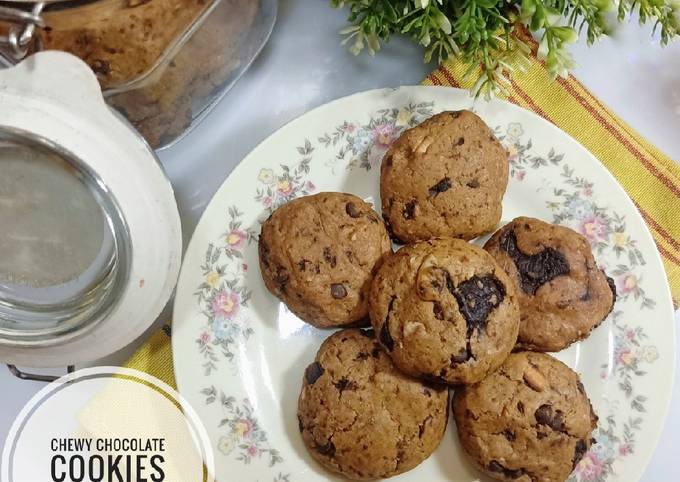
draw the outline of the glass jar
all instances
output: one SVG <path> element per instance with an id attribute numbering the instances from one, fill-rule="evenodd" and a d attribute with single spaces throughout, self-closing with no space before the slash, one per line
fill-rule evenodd
<path id="1" fill-rule="evenodd" d="M 83 61 L 66 52 L 46 51 L 32 55 L 12 68 L 0 70 L 0 222 L 4 226 L 0 233 L 0 363 L 33 367 L 56 367 L 97 360 L 129 344 L 153 323 L 171 296 L 179 270 L 181 255 L 181 226 L 173 191 L 154 153 L 135 129 L 105 103 L 96 77 Z"/>
<path id="2" fill-rule="evenodd" d="M 0 1 L 0 53 L 6 64 L 13 64 L 36 50 L 59 50 L 71 53 L 85 61 L 96 74 L 108 104 L 123 114 L 155 150 L 166 147 L 179 139 L 201 120 L 245 71 L 272 32 L 278 3 L 274 0 L 73 0 L 28 4 Z M 20 4 L 24 6 L 20 13 L 16 10 Z"/>

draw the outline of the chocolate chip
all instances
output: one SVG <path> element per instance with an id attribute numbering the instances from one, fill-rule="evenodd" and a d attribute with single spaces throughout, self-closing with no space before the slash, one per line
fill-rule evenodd
<path id="1" fill-rule="evenodd" d="M 475 178 L 468 182 L 466 184 L 467 187 L 473 188 L 475 189 L 480 187 L 480 183 L 479 183 L 478 179 Z"/>
<path id="2" fill-rule="evenodd" d="M 298 265 L 299 271 L 304 272 L 306 269 L 306 264 L 308 261 L 304 259 L 298 262 Z"/>
<path id="3" fill-rule="evenodd" d="M 347 295 L 347 291 L 343 284 L 341 283 L 332 283 L 330 289 L 332 297 L 336 299 L 342 299 L 346 297 Z"/>
<path id="4" fill-rule="evenodd" d="M 572 471 L 576 467 L 587 451 L 588 449 L 585 441 L 581 439 L 576 442 L 574 457 L 572 463 Z"/>
<path id="5" fill-rule="evenodd" d="M 503 473 L 505 477 L 509 478 L 514 479 L 518 478 L 527 473 L 524 469 L 509 469 L 505 467 L 495 460 L 492 460 L 489 465 L 489 471 Z"/>
<path id="6" fill-rule="evenodd" d="M 516 439 L 516 435 L 512 430 L 506 429 L 508 430 L 503 431 L 503 434 L 506 439 L 511 442 L 515 441 Z"/>
<path id="7" fill-rule="evenodd" d="M 347 214 L 352 218 L 358 218 L 361 214 L 357 207 L 356 206 L 353 202 L 348 202 L 345 209 Z"/>
<path id="8" fill-rule="evenodd" d="M 379 346 L 375 346 L 372 350 L 371 355 L 374 358 L 379 358 L 382 351 L 380 347 Z"/>
<path id="9" fill-rule="evenodd" d="M 381 343 L 391 352 L 394 348 L 394 341 L 390 333 L 389 326 L 389 320 L 391 312 L 393 308 L 394 303 L 396 300 L 396 296 L 392 296 L 392 297 L 389 303 L 386 317 L 380 331 L 379 338 Z"/>
<path id="10" fill-rule="evenodd" d="M 543 404 L 535 411 L 534 416 L 538 424 L 546 425 L 556 431 L 563 432 L 565 431 L 565 426 L 563 414 L 562 410 L 553 410 L 552 406 L 548 404 Z"/>
<path id="11" fill-rule="evenodd" d="M 565 256 L 558 251 L 550 247 L 545 248 L 538 253 L 531 255 L 527 255 L 520 250 L 517 244 L 517 239 L 514 231 L 509 231 L 502 236 L 500 242 L 500 248 L 507 252 L 515 264 L 520 275 L 521 282 L 520 284 L 523 291 L 528 294 L 534 295 L 539 287 L 557 277 L 570 273 L 570 266 Z"/>
<path id="12" fill-rule="evenodd" d="M 389 155 L 384 158 L 383 163 L 385 165 L 390 168 L 393 164 L 393 156 L 391 155 Z"/>
<path id="13" fill-rule="evenodd" d="M 289 278 L 287 271 L 285 268 L 279 266 L 276 268 L 276 272 L 274 278 L 274 280 L 278 287 L 281 292 L 285 292 L 287 283 Z"/>
<path id="14" fill-rule="evenodd" d="M 455 119 L 459 117 L 462 111 L 450 111 L 449 114 Z"/>
<path id="15" fill-rule="evenodd" d="M 357 355 L 356 360 L 360 360 L 363 361 L 369 358 L 370 355 L 368 353 L 364 352 L 361 352 Z"/>
<path id="16" fill-rule="evenodd" d="M 577 381 L 577 388 L 582 395 L 585 395 L 585 390 L 583 385 L 581 381 Z"/>
<path id="17" fill-rule="evenodd" d="M 461 349 L 458 354 L 452 355 L 450 359 L 450 366 L 453 367 L 456 365 L 467 362 L 472 356 L 472 355 L 469 349 Z"/>
<path id="18" fill-rule="evenodd" d="M 423 432 L 424 434 L 426 424 L 432 419 L 432 416 L 428 415 L 419 425 L 418 431 L 419 429 L 418 437 L 421 438 L 422 438 Z"/>
<path id="19" fill-rule="evenodd" d="M 546 437 L 547 437 L 547 433 L 539 431 L 537 433 L 537 439 L 540 440 Z"/>
<path id="20" fill-rule="evenodd" d="M 613 304 L 616 302 L 617 298 L 617 291 L 616 286 L 614 280 L 610 277 L 605 275 L 607 280 L 608 285 L 613 295 Z"/>
<path id="21" fill-rule="evenodd" d="M 518 403 L 517 401 L 517 409 L 520 413 L 524 414 L 524 407 L 523 402 L 519 401 Z"/>
<path id="22" fill-rule="evenodd" d="M 444 314 L 443 309 L 440 303 L 434 301 L 433 306 L 433 313 L 436 319 L 440 320 L 444 320 Z"/>
<path id="23" fill-rule="evenodd" d="M 335 454 L 336 449 L 332 441 L 329 440 L 325 445 L 321 446 L 317 446 L 317 450 L 320 454 L 325 455 L 329 457 L 333 457 Z"/>
<path id="24" fill-rule="evenodd" d="M 359 330 L 360 334 L 368 338 L 374 338 L 375 334 L 374 330 L 372 329 L 368 329 L 364 330 Z"/>
<path id="25" fill-rule="evenodd" d="M 414 219 L 415 215 L 415 211 L 417 206 L 417 202 L 416 200 L 412 200 L 408 202 L 407 202 L 402 212 L 403 218 L 406 219 Z"/>
<path id="26" fill-rule="evenodd" d="M 298 414 L 298 421 L 299 429 L 300 433 L 302 433 L 304 429 L 303 423 L 301 418 Z"/>
<path id="27" fill-rule="evenodd" d="M 325 371 L 321 364 L 318 362 L 314 362 L 307 367 L 305 371 L 305 379 L 309 385 L 313 385 L 318 379 L 318 378 L 322 376 Z"/>
<path id="28" fill-rule="evenodd" d="M 356 385 L 348 379 L 346 377 L 342 377 L 338 382 L 333 383 L 333 384 L 340 392 L 341 393 L 346 390 L 354 390 L 356 389 Z"/>
<path id="29" fill-rule="evenodd" d="M 337 262 L 336 256 L 333 255 L 330 247 L 324 247 L 323 252 L 324 260 L 328 263 L 330 264 L 331 268 L 333 268 L 336 266 Z"/>
<path id="30" fill-rule="evenodd" d="M 501 304 L 505 296 L 505 289 L 499 280 L 494 276 L 487 276 L 481 277 L 476 275 L 471 278 L 459 284 L 453 293 L 458 303 L 460 312 L 466 320 L 468 333 L 468 339 L 475 330 L 480 330 L 485 328 L 490 312 Z"/>
<path id="31" fill-rule="evenodd" d="M 455 145 L 458 146 L 460 146 L 464 144 L 465 140 L 463 137 L 460 137 L 456 143 Z"/>
<path id="32" fill-rule="evenodd" d="M 95 59 L 91 61 L 90 66 L 96 74 L 107 75 L 111 72 L 110 63 L 107 61 L 100 59 Z"/>
<path id="33" fill-rule="evenodd" d="M 451 183 L 449 177 L 445 177 L 442 179 L 433 186 L 429 188 L 429 193 L 430 197 L 435 197 L 439 194 L 445 192 L 451 188 Z"/>

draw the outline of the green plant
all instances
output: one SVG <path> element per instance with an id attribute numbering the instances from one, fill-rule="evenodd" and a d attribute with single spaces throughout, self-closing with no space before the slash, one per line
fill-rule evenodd
<path id="1" fill-rule="evenodd" d="M 517 33 L 524 28 L 541 35 L 537 56 L 544 60 L 551 76 L 565 75 L 575 64 L 567 48 L 584 30 L 589 44 L 609 31 L 616 10 L 619 23 L 632 12 L 638 12 L 640 23 L 653 22 L 655 31 L 659 30 L 661 43 L 665 44 L 679 33 L 680 25 L 680 0 L 615 0 L 579 0 L 330 0 L 333 7 L 348 6 L 350 26 L 341 31 L 354 55 L 365 49 L 373 56 L 380 48 L 381 42 L 387 42 L 392 34 L 406 34 L 425 47 L 424 61 L 428 62 L 435 56 L 440 61 L 452 55 L 461 58 L 469 64 L 466 75 L 478 77 L 473 92 L 489 96 L 498 89 L 504 90 L 509 73 L 528 56 L 530 49 Z"/>

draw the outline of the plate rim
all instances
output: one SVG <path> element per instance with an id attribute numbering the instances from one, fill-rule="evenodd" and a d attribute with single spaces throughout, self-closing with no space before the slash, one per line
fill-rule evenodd
<path id="1" fill-rule="evenodd" d="M 499 104 L 505 109 L 513 110 L 518 109 L 552 131 L 555 136 L 565 137 L 595 165 L 600 174 L 608 178 L 612 189 L 617 189 L 626 200 L 628 211 L 635 212 L 642 226 L 641 233 L 654 248 L 653 258 L 663 275 L 662 282 L 665 288 L 659 295 L 659 307 L 666 312 L 665 321 L 670 327 L 670 370 L 669 377 L 671 381 L 665 393 L 665 399 L 662 403 L 663 411 L 657 418 L 659 422 L 653 433 L 648 432 L 653 441 L 653 449 L 639 459 L 635 480 L 640 480 L 656 452 L 670 409 L 678 357 L 672 295 L 661 255 L 647 224 L 632 200 L 618 180 L 594 154 L 568 133 L 534 112 L 504 99 L 493 98 L 488 101 L 476 99 L 472 101 L 472 107 L 481 103 Z M 237 177 L 251 159 L 256 159 L 258 152 L 274 137 L 289 129 L 306 117 L 320 112 L 357 97 L 394 93 L 398 91 L 443 92 L 470 95 L 467 90 L 453 87 L 421 85 L 405 85 L 397 87 L 388 87 L 364 90 L 340 97 L 312 108 L 289 120 L 269 134 L 244 156 L 222 182 L 206 205 L 192 234 L 184 256 L 194 249 L 201 232 L 208 226 L 209 218 L 206 214 L 217 201 L 232 176 Z M 175 336 L 175 314 L 178 310 L 179 289 L 189 269 L 183 261 L 179 274 L 176 293 L 173 302 L 173 335 L 171 339 L 173 365 L 178 392 L 190 400 L 183 390 L 188 379 L 182 381 L 179 368 L 181 364 L 179 353 L 179 337 Z M 184 320 L 179 323 L 187 324 L 192 320 Z"/>

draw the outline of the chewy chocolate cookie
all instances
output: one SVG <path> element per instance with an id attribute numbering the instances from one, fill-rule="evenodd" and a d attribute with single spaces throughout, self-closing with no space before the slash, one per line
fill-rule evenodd
<path id="1" fill-rule="evenodd" d="M 371 331 L 350 329 L 336 332 L 321 345 L 314 362 L 306 368 L 298 406 L 299 429 L 311 456 L 326 468 L 357 480 L 370 480 L 388 477 L 410 470 L 427 458 L 438 447 L 445 430 L 448 417 L 448 392 L 446 388 L 429 386 L 400 373 L 375 340 Z"/>
<path id="2" fill-rule="evenodd" d="M 437 114 L 419 125 L 404 132 L 395 142 L 383 158 L 381 169 L 380 187 L 383 215 L 394 237 L 403 242 L 411 242 L 444 236 L 471 239 L 494 229 L 500 219 L 502 209 L 501 202 L 507 186 L 509 166 L 507 153 L 486 124 L 475 114 L 469 111 L 453 111 Z"/>
<path id="3" fill-rule="evenodd" d="M 521 319 L 518 340 L 518 345 L 523 348 L 540 351 L 559 351 L 575 341 L 586 338 L 610 313 L 616 298 L 616 290 L 613 280 L 597 267 L 589 242 L 580 234 L 566 227 L 550 224 L 533 218 L 519 217 L 496 232 L 486 244 L 485 248 L 516 283 L 520 303 Z"/>
<path id="4" fill-rule="evenodd" d="M 519 326 L 519 307 L 513 283 L 487 252 L 460 239 L 440 238 L 407 246 L 387 257 L 378 270 L 372 284 L 369 305 L 369 314 L 379 341 L 402 371 L 413 376 L 450 384 L 477 382 L 500 365 L 515 345 Z"/>
<path id="5" fill-rule="evenodd" d="M 332 327 L 352 324 L 362 320 L 367 316 L 369 290 L 375 266 L 385 254 L 392 253 L 391 245 L 384 223 L 368 203 L 353 195 L 342 193 L 326 192 L 293 200 L 277 209 L 262 226 L 259 241 L 259 254 L 261 274 L 268 290 L 283 301 L 291 311 L 305 321 L 317 327 Z"/>
<path id="6" fill-rule="evenodd" d="M 577 374 L 561 362 L 543 353 L 521 352 L 511 354 L 498 370 L 477 384 L 456 389 L 452 405 L 459 438 L 464 449 L 486 474 L 498 480 L 522 482 L 563 482 L 595 441 L 590 437 L 597 424 L 597 418 Z"/>

